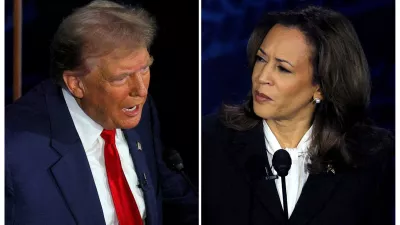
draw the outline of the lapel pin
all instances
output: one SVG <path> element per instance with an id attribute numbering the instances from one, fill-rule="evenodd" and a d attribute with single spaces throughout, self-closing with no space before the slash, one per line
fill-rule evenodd
<path id="1" fill-rule="evenodd" d="M 138 141 L 137 140 L 136 144 L 139 151 L 142 151 L 142 146 L 140 142 Z"/>

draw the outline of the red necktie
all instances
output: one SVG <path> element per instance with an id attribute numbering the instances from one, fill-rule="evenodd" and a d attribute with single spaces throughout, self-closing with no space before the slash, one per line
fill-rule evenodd
<path id="1" fill-rule="evenodd" d="M 140 213 L 133 195 L 122 169 L 121 163 L 115 142 L 115 138 L 116 130 L 103 130 L 101 136 L 105 142 L 104 152 L 105 162 L 108 180 L 109 185 L 112 197 L 118 220 L 120 225 L 141 225 L 143 224 Z"/>

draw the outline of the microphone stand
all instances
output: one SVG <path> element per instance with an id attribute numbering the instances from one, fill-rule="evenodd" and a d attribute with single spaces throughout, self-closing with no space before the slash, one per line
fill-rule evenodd
<path id="1" fill-rule="evenodd" d="M 179 171 L 189 185 L 197 197 L 198 197 L 198 192 L 196 188 L 191 181 L 187 175 L 184 171 L 183 169 Z"/>
<path id="2" fill-rule="evenodd" d="M 284 211 L 285 217 L 286 221 L 285 219 L 287 225 L 289 224 L 288 212 L 287 199 L 286 187 L 285 176 L 281 176 L 281 179 L 283 199 Z"/>
<path id="3" fill-rule="evenodd" d="M 285 218 L 285 225 L 289 225 L 289 219 L 288 212 L 287 199 L 286 184 L 285 177 L 287 176 L 291 166 L 292 162 L 291 158 L 289 154 L 286 150 L 280 149 L 274 153 L 272 161 L 273 166 L 278 174 L 281 178 L 282 190 L 283 202 Z"/>
<path id="4" fill-rule="evenodd" d="M 183 161 L 179 153 L 175 149 L 171 148 L 164 152 L 164 159 L 167 163 L 167 164 L 170 168 L 171 169 L 176 171 L 182 175 L 185 180 L 189 185 L 191 189 L 198 198 L 198 191 L 196 187 L 193 184 L 190 179 L 184 171 L 184 168 Z"/>

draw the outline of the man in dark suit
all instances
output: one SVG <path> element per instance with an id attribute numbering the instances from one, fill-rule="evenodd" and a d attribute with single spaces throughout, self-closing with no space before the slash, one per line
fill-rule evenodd
<path id="1" fill-rule="evenodd" d="M 82 224 L 86 225 L 113 224 L 127 225 L 134 224 L 158 225 L 163 224 L 162 205 L 174 207 L 176 213 L 173 224 L 197 224 L 198 200 L 182 178 L 167 168 L 162 160 L 162 148 L 156 110 L 151 98 L 147 96 L 152 58 L 148 52 L 155 33 L 155 24 L 151 17 L 142 9 L 132 9 L 107 1 L 95 1 L 90 4 L 77 10 L 63 21 L 56 34 L 52 46 L 52 71 L 53 79 L 44 81 L 13 104 L 6 107 L 5 182 L 6 224 Z"/>

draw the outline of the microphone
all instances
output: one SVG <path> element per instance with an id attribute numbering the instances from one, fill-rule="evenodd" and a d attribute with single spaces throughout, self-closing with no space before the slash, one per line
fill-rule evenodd
<path id="1" fill-rule="evenodd" d="M 283 196 L 284 212 L 287 223 L 289 222 L 288 217 L 287 198 L 286 189 L 285 176 L 287 176 L 291 166 L 292 162 L 291 158 L 289 154 L 286 150 L 280 149 L 274 153 L 272 161 L 272 164 L 274 168 L 277 173 L 281 178 L 282 182 L 282 192 Z"/>
<path id="2" fill-rule="evenodd" d="M 175 149 L 171 148 L 170 149 L 166 149 L 165 154 L 164 156 L 167 162 L 167 165 L 172 169 L 178 171 L 180 171 L 184 169 L 183 161 L 179 153 Z"/>
<path id="3" fill-rule="evenodd" d="M 164 151 L 164 160 L 167 162 L 167 166 L 171 169 L 178 172 L 183 176 L 186 181 L 190 186 L 194 193 L 198 196 L 198 193 L 196 188 L 190 180 L 186 173 L 184 172 L 184 168 L 183 161 L 180 155 L 176 149 L 172 148 L 169 148 Z"/>

